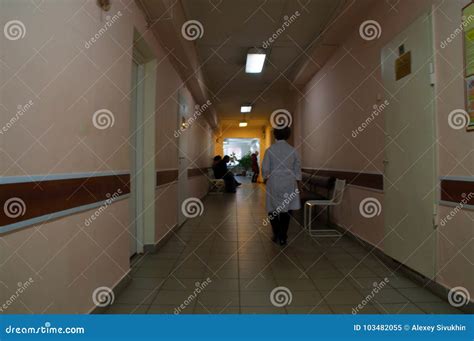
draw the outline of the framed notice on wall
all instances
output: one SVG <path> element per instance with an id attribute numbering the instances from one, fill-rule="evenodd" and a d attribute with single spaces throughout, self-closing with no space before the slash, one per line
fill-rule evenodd
<path id="1" fill-rule="evenodd" d="M 462 13 L 462 25 L 464 29 L 464 50 L 465 72 L 466 103 L 466 108 L 469 118 L 469 123 L 467 127 L 467 131 L 474 131 L 474 3 L 472 3 L 463 8 Z"/>

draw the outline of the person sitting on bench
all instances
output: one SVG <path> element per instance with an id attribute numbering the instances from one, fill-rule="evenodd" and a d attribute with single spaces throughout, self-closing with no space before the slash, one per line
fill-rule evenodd
<path id="1" fill-rule="evenodd" d="M 226 154 L 217 164 L 214 169 L 216 179 L 223 179 L 225 183 L 225 186 L 226 192 L 235 193 L 236 191 L 236 187 L 241 185 L 241 183 L 236 180 L 232 172 L 229 171 L 227 167 L 227 163 L 230 161 L 230 157 Z"/>

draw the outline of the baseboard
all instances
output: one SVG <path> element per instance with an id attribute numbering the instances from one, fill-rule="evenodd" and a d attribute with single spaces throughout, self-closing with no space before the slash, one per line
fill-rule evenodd
<path id="1" fill-rule="evenodd" d="M 176 224 L 172 227 L 167 232 L 157 243 L 151 244 L 145 244 L 144 247 L 144 254 L 154 253 L 158 251 L 160 248 L 164 246 L 169 239 L 173 236 L 174 232 L 178 230 L 186 221 L 180 225 Z"/>
<path id="2" fill-rule="evenodd" d="M 369 250 L 386 265 L 391 268 L 401 272 L 412 281 L 430 290 L 431 292 L 445 301 L 448 302 L 448 296 L 450 289 L 435 281 L 428 278 L 396 260 L 384 253 L 384 252 L 367 241 L 361 238 L 350 231 L 334 223 L 331 226 L 350 238 L 360 243 L 365 249 Z M 465 313 L 474 314 L 474 304 L 471 300 L 468 304 L 457 308 Z"/>
<path id="3" fill-rule="evenodd" d="M 114 296 L 114 297 L 118 297 L 119 294 L 129 285 L 132 280 L 131 274 L 130 276 L 131 269 L 129 269 L 129 270 L 115 285 L 112 289 Z M 96 306 L 95 307 L 91 309 L 88 313 L 89 314 L 102 314 L 108 310 L 109 306 L 102 307 Z"/>

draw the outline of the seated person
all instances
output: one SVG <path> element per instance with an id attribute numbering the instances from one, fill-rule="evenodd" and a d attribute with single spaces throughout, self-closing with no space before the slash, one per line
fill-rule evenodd
<path id="1" fill-rule="evenodd" d="M 222 159 L 223 158 L 219 155 L 216 155 L 213 159 L 212 168 L 214 175 L 215 178 L 218 179 L 219 179 L 216 174 L 216 170 L 217 166 Z"/>
<path id="2" fill-rule="evenodd" d="M 230 158 L 227 154 L 222 160 L 220 160 L 214 168 L 214 172 L 216 179 L 223 179 L 225 183 L 226 192 L 236 193 L 236 187 L 241 185 L 241 183 L 237 182 L 232 172 L 228 171 L 227 164 L 230 160 Z"/>

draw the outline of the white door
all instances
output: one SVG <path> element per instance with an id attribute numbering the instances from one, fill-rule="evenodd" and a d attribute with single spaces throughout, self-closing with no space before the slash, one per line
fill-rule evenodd
<path id="1" fill-rule="evenodd" d="M 429 278 L 433 278 L 435 271 L 435 249 L 436 245 L 435 232 L 436 156 L 435 134 L 434 87 L 432 79 L 434 53 L 431 15 L 426 14 L 419 18 L 382 50 L 382 77 L 389 105 L 384 112 L 386 140 L 385 145 L 384 197 L 385 237 L 383 246 L 386 253 L 393 258 Z M 398 65 L 399 75 L 395 74 Z"/>
<path id="2" fill-rule="evenodd" d="M 178 94 L 178 117 L 177 128 L 181 133 L 178 138 L 178 169 L 179 173 L 178 178 L 178 227 L 185 222 L 186 218 L 182 212 L 181 206 L 183 201 L 187 198 L 187 186 L 188 176 L 187 171 L 188 167 L 187 148 L 187 137 L 189 134 L 189 132 L 185 130 L 180 130 L 180 129 L 186 121 L 188 108 L 187 107 L 186 100 L 185 96 L 183 92 L 185 90 L 180 90 Z"/>
<path id="3" fill-rule="evenodd" d="M 130 257 L 141 251 L 137 249 L 139 231 L 143 231 L 143 214 L 144 204 L 143 197 L 144 175 L 143 171 L 144 167 L 144 157 L 143 153 L 144 145 L 143 109 L 144 99 L 143 87 L 144 69 L 143 65 L 138 64 L 134 61 L 132 65 L 132 99 L 131 122 L 131 158 L 132 162 L 131 173 L 131 224 L 129 225 L 130 241 L 129 249 Z"/>

